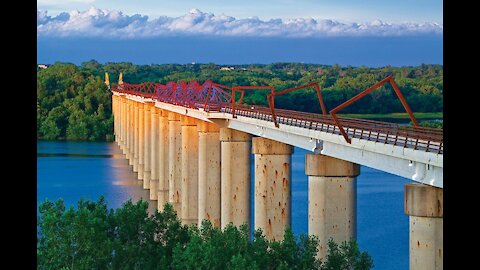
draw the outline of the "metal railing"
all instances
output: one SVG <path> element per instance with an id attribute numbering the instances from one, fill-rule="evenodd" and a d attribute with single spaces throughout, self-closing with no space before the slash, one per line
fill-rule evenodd
<path id="1" fill-rule="evenodd" d="M 165 85 L 157 83 L 126 84 L 128 83 L 112 84 L 112 91 L 125 94 L 136 95 L 179 106 L 195 109 L 202 109 L 207 112 L 221 112 L 231 114 L 233 118 L 240 116 L 273 122 L 278 129 L 280 124 L 299 127 L 343 136 L 347 142 L 351 143 L 351 138 L 377 142 L 416 150 L 443 154 L 443 129 L 420 127 L 394 82 L 392 76 L 388 77 L 332 110 L 327 114 L 318 84 L 314 83 L 277 92 L 270 86 L 238 86 L 230 87 L 207 80 L 201 85 L 194 81 L 189 83 L 181 82 L 170 82 Z M 397 124 L 371 120 L 342 117 L 335 115 L 339 110 L 356 101 L 386 82 L 390 82 L 410 116 L 414 121 L 415 126 L 405 126 Z M 291 110 L 274 108 L 274 97 L 286 93 L 306 87 L 316 87 L 320 106 L 324 114 L 317 114 Z M 265 89 L 271 92 L 267 97 L 269 107 L 265 106 L 241 104 L 244 96 L 244 91 L 250 89 Z M 235 92 L 241 92 L 240 100 L 235 100 Z"/>

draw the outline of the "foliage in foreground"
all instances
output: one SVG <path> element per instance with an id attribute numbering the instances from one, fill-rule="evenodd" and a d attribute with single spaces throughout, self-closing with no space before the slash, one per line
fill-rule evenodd
<path id="1" fill-rule="evenodd" d="M 76 208 L 66 208 L 62 199 L 52 202 L 47 200 L 39 206 L 37 252 L 38 269 L 239 269 L 329 269 L 369 269 L 374 266 L 372 260 L 366 252 L 361 253 L 355 241 L 345 242 L 339 245 L 332 241 L 328 242 L 329 250 L 326 260 L 322 262 L 315 258 L 317 251 L 318 240 L 313 236 L 302 235 L 297 239 L 290 229 L 286 229 L 284 241 L 268 241 L 260 230 L 255 230 L 253 240 L 249 240 L 249 230 L 245 224 L 238 228 L 230 224 L 223 230 L 214 227 L 205 219 L 200 227 L 182 225 L 171 205 L 166 203 L 164 212 L 155 211 L 153 215 L 148 215 L 148 202 L 141 200 L 134 205 L 130 200 L 120 208 L 107 210 L 106 200 L 102 197 L 96 202 L 80 200 Z"/>

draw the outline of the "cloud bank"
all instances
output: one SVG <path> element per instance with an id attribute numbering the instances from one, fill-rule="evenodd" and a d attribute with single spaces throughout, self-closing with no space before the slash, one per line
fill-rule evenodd
<path id="1" fill-rule="evenodd" d="M 149 20 L 148 16 L 138 14 L 132 15 L 126 15 L 119 11 L 100 9 L 93 7 L 85 11 L 77 11 L 63 12 L 56 16 L 49 16 L 46 11 L 37 10 L 37 35 L 41 37 L 97 37 L 130 39 L 137 38 L 148 38 L 170 36 L 187 36 L 192 35 L 236 37 L 321 37 L 388 36 L 392 37 L 396 36 L 439 35 L 443 35 L 443 25 L 433 22 L 392 24 L 377 20 L 365 23 L 347 23 L 326 19 L 317 20 L 312 18 L 278 19 L 273 19 L 265 21 L 255 17 L 240 19 L 229 16 L 203 12 L 197 9 L 193 9 L 183 16 L 177 17 L 171 17 L 163 16 Z"/>

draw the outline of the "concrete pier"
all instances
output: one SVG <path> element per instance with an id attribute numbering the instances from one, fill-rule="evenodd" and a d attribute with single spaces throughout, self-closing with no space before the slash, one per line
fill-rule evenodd
<path id="1" fill-rule="evenodd" d="M 138 102 L 133 101 L 133 115 L 134 113 L 133 120 L 133 149 L 133 171 L 138 173 L 139 155 L 139 106 Z M 138 179 L 141 179 L 139 175 L 137 174 L 138 175 Z"/>
<path id="2" fill-rule="evenodd" d="M 159 120 L 159 131 L 158 154 L 158 174 L 159 178 L 158 191 L 158 209 L 163 210 L 165 203 L 169 202 L 170 178 L 170 142 L 169 127 L 170 123 L 169 118 L 169 114 L 167 111 L 158 109 Z M 173 145 L 178 149 L 179 145 Z M 176 164 L 171 164 L 172 168 Z M 174 137 L 175 131 L 172 134 Z M 179 164 L 175 168 L 181 165 Z M 178 173 L 176 170 L 176 176 Z"/>
<path id="3" fill-rule="evenodd" d="M 168 166 L 169 176 L 168 180 L 169 184 L 169 201 L 177 212 L 179 217 L 181 213 L 181 198 L 182 194 L 181 187 L 181 160 L 182 148 L 181 139 L 182 141 L 181 130 L 180 115 L 169 111 L 168 116 L 169 152 L 168 150 L 169 160 Z M 161 180 L 158 182 L 161 183 Z"/>
<path id="4" fill-rule="evenodd" d="M 124 143 L 123 153 L 127 159 L 128 147 L 127 149 L 128 143 L 128 121 L 129 117 L 128 104 L 128 100 L 125 96 L 123 102 L 123 122 L 122 126 L 123 138 L 123 145 Z"/>
<path id="5" fill-rule="evenodd" d="M 219 128 L 216 124 L 200 121 L 198 125 L 198 135 L 199 139 L 198 154 L 198 224 L 200 225 L 203 219 L 209 220 L 215 227 L 221 227 L 221 146 Z"/>
<path id="6" fill-rule="evenodd" d="M 255 195 L 254 200 L 255 204 L 254 217 L 255 228 L 261 228 L 268 239 L 278 241 L 283 240 L 285 228 L 291 226 L 291 155 L 293 152 L 293 146 L 264 138 L 256 137 L 252 139 L 252 151 L 255 156 Z"/>
<path id="7" fill-rule="evenodd" d="M 134 148 L 133 137 L 133 129 L 134 125 L 133 118 L 134 116 L 133 101 L 129 100 L 127 102 L 127 121 L 126 125 L 127 129 L 127 152 L 126 156 L 129 162 L 129 166 L 133 166 L 133 152 Z"/>
<path id="8" fill-rule="evenodd" d="M 426 269 L 439 270 L 443 269 L 443 189 L 422 184 L 416 183 L 409 183 L 405 185 L 404 194 L 404 209 L 406 214 L 409 215 L 409 269 L 412 270 Z"/>
<path id="9" fill-rule="evenodd" d="M 221 154 L 221 227 L 223 228 L 230 223 L 236 226 L 243 224 L 249 225 L 250 213 L 250 179 L 251 175 L 250 170 L 251 140 L 252 136 L 248 133 L 242 132 L 227 128 L 220 128 Z"/>
<path id="10" fill-rule="evenodd" d="M 198 141 L 197 120 L 187 116 L 181 116 L 181 144 L 182 146 L 181 161 L 181 216 L 182 223 L 189 225 L 198 222 Z"/>
<path id="11" fill-rule="evenodd" d="M 125 96 L 120 96 L 120 149 L 122 149 L 122 153 L 125 154 Z"/>
<path id="12" fill-rule="evenodd" d="M 308 176 L 308 211 L 309 215 L 308 222 L 309 234 L 318 236 L 319 242 L 319 250 L 317 256 L 324 260 L 328 248 L 327 244 L 329 239 L 331 238 L 338 243 L 356 238 L 356 177 L 360 172 L 360 168 L 358 164 L 318 154 L 306 154 L 305 167 L 305 171 Z"/>
<path id="13" fill-rule="evenodd" d="M 143 146 L 143 157 L 144 155 L 143 162 L 144 160 L 143 185 L 144 189 L 151 189 L 151 181 L 150 183 L 151 175 L 150 153 L 151 143 L 150 138 L 151 120 L 150 113 L 151 103 L 145 103 L 143 108 L 144 114 L 144 123 L 143 128 L 144 126 L 143 133 L 144 137 Z"/>
<path id="14" fill-rule="evenodd" d="M 145 158 L 144 151 L 145 138 L 144 133 L 144 123 L 145 125 L 144 118 L 144 104 L 142 103 L 138 103 L 138 156 L 138 179 L 140 180 L 144 180 L 144 165 L 145 163 L 144 156 Z M 143 186 L 145 190 L 145 181 L 143 181 L 144 186 Z"/>
<path id="15" fill-rule="evenodd" d="M 118 145 L 119 140 L 118 139 L 118 121 L 119 117 L 118 110 L 118 96 L 112 96 L 112 102 L 111 100 L 112 105 L 113 123 L 113 128 L 114 126 L 113 132 L 114 136 L 114 140 Z"/>
<path id="16" fill-rule="evenodd" d="M 152 103 L 150 110 L 151 117 L 150 140 L 150 146 L 149 144 L 150 150 L 150 199 L 157 201 L 158 199 L 158 194 L 159 190 L 158 186 L 159 182 L 158 172 L 159 154 L 158 150 L 159 138 L 159 118 L 157 110 Z M 162 210 L 159 208 L 157 204 L 157 209 Z"/>

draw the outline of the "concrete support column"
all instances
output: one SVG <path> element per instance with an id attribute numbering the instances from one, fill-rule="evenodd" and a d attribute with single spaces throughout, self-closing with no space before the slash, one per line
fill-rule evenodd
<path id="1" fill-rule="evenodd" d="M 405 212 L 409 217 L 409 270 L 426 269 L 438 270 L 443 269 L 443 189 L 418 183 L 409 183 L 405 185 L 404 194 L 404 208 Z"/>
<path id="2" fill-rule="evenodd" d="M 139 155 L 139 110 L 138 106 L 139 106 L 138 102 L 134 101 L 133 102 L 133 109 L 134 113 L 133 120 L 133 171 L 138 173 Z M 140 177 L 137 178 L 141 179 Z"/>
<path id="3" fill-rule="evenodd" d="M 174 187 L 175 185 L 174 181 L 170 181 L 170 165 L 173 166 L 172 169 L 173 174 L 172 179 L 176 178 L 180 179 L 179 172 L 180 163 L 174 164 L 169 164 L 174 161 L 170 161 L 170 149 L 177 149 L 172 156 L 180 155 L 178 151 L 180 142 L 180 138 L 171 138 L 177 140 L 173 148 L 170 145 L 170 139 L 169 126 L 170 124 L 168 111 L 162 110 L 158 110 L 159 122 L 159 132 L 158 155 L 158 174 L 159 178 L 158 189 L 158 209 L 163 210 L 165 203 L 170 202 L 169 198 L 170 182 Z M 178 129 L 181 131 L 178 120 L 173 120 L 172 125 L 178 125 Z M 172 200 L 177 200 L 179 197 L 172 193 Z M 180 134 L 173 135 L 179 130 L 174 130 L 171 136 L 180 136 Z M 171 119 L 175 119 L 174 115 Z M 173 207 L 179 207 L 178 205 Z"/>
<path id="4" fill-rule="evenodd" d="M 250 170 L 251 140 L 251 135 L 247 133 L 242 132 L 227 128 L 220 128 L 221 154 L 221 225 L 222 228 L 231 223 L 237 227 L 245 223 L 249 226 L 250 212 L 250 179 L 251 175 Z"/>
<path id="5" fill-rule="evenodd" d="M 134 112 L 133 101 L 129 100 L 128 103 L 128 124 L 127 122 L 128 130 L 128 149 L 129 165 L 133 166 L 134 154 L 134 137 L 133 139 L 134 133 Z"/>
<path id="6" fill-rule="evenodd" d="M 309 234 L 318 236 L 319 242 L 319 250 L 317 254 L 318 258 L 324 259 L 328 248 L 327 244 L 329 239 L 331 238 L 338 243 L 356 238 L 356 178 L 360 173 L 360 168 L 358 164 L 353 163 L 319 154 L 306 154 L 305 171 L 308 176 L 308 196 L 309 200 L 308 209 L 309 217 L 308 222 Z"/>
<path id="7" fill-rule="evenodd" d="M 181 194 L 182 192 L 181 201 L 181 214 L 180 216 L 183 223 L 188 225 L 193 224 L 198 222 L 198 142 L 197 119 L 182 115 L 181 118 L 181 132 L 182 136 L 181 141 L 182 148 L 181 157 Z"/>
<path id="8" fill-rule="evenodd" d="M 283 240 L 285 228 L 291 226 L 291 155 L 293 152 L 293 146 L 269 139 L 258 137 L 252 138 L 252 151 L 255 155 L 255 195 L 254 200 L 255 204 L 254 217 L 255 228 L 261 228 L 269 240 Z"/>
<path id="9" fill-rule="evenodd" d="M 125 108 L 124 132 L 124 145 L 125 145 L 124 149 L 124 153 L 127 160 L 129 160 L 130 159 L 129 148 L 130 143 L 129 138 L 129 125 L 130 121 L 129 100 L 125 97 L 124 102 L 125 100 L 124 108 Z"/>
<path id="10" fill-rule="evenodd" d="M 143 181 L 144 177 L 144 165 L 145 163 L 144 156 L 145 158 L 144 151 L 145 138 L 144 133 L 144 104 L 142 103 L 138 103 L 138 179 Z"/>
<path id="11" fill-rule="evenodd" d="M 214 227 L 221 227 L 221 147 L 219 131 L 219 127 L 215 124 L 209 123 L 204 121 L 200 121 L 198 127 L 198 138 L 199 142 L 198 149 L 199 152 L 198 157 L 198 224 L 200 225 L 203 219 L 210 220 Z"/>
<path id="12" fill-rule="evenodd" d="M 158 184 L 159 180 L 158 173 L 159 156 L 158 152 L 159 136 L 159 115 L 156 108 L 153 104 L 150 110 L 151 116 L 151 120 L 150 139 L 151 137 L 149 148 L 150 146 L 150 172 L 151 170 L 150 179 L 150 200 L 158 200 L 158 189 L 159 191 Z M 160 206 L 157 209 L 161 210 Z"/>
<path id="13" fill-rule="evenodd" d="M 114 128 L 113 132 L 114 136 L 114 141 L 118 143 L 118 122 L 118 118 L 119 116 L 117 112 L 117 96 L 112 94 L 112 98 L 111 102 L 112 108 L 112 112 L 114 123 Z"/>
<path id="14" fill-rule="evenodd" d="M 118 107 L 117 112 L 119 117 L 118 128 L 118 144 L 121 150 L 122 149 L 123 151 L 124 147 L 123 140 L 123 135 L 122 131 L 123 127 L 122 128 L 123 122 L 123 95 L 118 97 Z"/>
<path id="15" fill-rule="evenodd" d="M 127 124 L 126 117 L 126 99 L 124 95 L 122 98 L 122 118 L 121 129 L 122 147 L 122 151 L 126 156 L 126 122 Z"/>
<path id="16" fill-rule="evenodd" d="M 135 112 L 134 105 L 134 101 L 130 100 L 128 100 L 128 121 L 127 125 L 128 129 L 127 135 L 128 139 L 128 153 L 127 157 L 129 160 L 129 165 L 133 166 L 134 156 L 134 117 L 135 115 L 134 110 Z"/>
<path id="17" fill-rule="evenodd" d="M 115 96 L 115 101 L 114 99 L 115 104 L 114 106 L 115 110 L 114 115 L 114 133 L 115 141 L 118 143 L 116 144 L 120 144 L 120 121 L 121 117 L 120 110 L 120 96 Z"/>
<path id="18" fill-rule="evenodd" d="M 129 123 L 130 117 L 129 106 L 129 102 L 127 98 L 125 96 L 125 102 L 124 106 L 125 112 L 124 111 L 125 116 L 124 125 L 124 153 L 127 160 L 131 159 L 130 158 L 129 149 L 130 142 L 129 141 Z"/>
<path id="19" fill-rule="evenodd" d="M 143 117 L 144 121 L 143 128 L 143 158 L 144 164 L 143 168 L 144 172 L 143 173 L 143 189 L 150 189 L 151 187 L 150 179 L 151 175 L 150 162 L 150 150 L 151 144 L 150 135 L 151 122 L 150 113 L 150 108 L 152 107 L 151 102 L 144 103 L 143 109 L 144 113 Z"/>
<path id="20" fill-rule="evenodd" d="M 181 213 L 181 198 L 182 194 L 181 189 L 181 157 L 182 149 L 181 138 L 182 140 L 181 132 L 180 115 L 173 112 L 169 112 L 168 116 L 169 152 L 168 150 L 169 158 L 169 162 L 168 166 L 169 176 L 168 180 L 169 186 L 169 201 L 173 206 L 179 217 Z M 159 183 L 162 181 L 160 179 Z"/>

